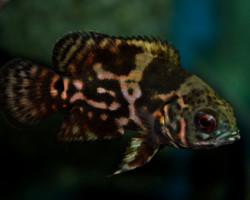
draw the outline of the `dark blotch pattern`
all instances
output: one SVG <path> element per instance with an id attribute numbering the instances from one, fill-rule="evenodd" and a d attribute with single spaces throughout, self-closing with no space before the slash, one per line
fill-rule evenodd
<path id="1" fill-rule="evenodd" d="M 59 79 L 55 82 L 54 87 L 58 92 L 59 93 L 60 93 L 64 90 L 64 86 L 63 81 L 61 78 Z"/>

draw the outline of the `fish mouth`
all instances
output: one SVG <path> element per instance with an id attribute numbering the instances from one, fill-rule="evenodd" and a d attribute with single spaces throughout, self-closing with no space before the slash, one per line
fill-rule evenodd
<path id="1" fill-rule="evenodd" d="M 193 146 L 194 149 L 213 149 L 222 146 L 234 143 L 240 139 L 240 136 L 238 128 L 237 130 L 229 131 L 223 133 L 218 136 L 213 142 L 209 141 L 206 141 L 200 142 L 196 145 Z"/>
<path id="2" fill-rule="evenodd" d="M 230 131 L 223 133 L 216 138 L 215 145 L 218 146 L 229 144 L 231 144 L 239 140 L 241 136 L 240 137 L 239 131 L 237 128 L 236 130 Z"/>

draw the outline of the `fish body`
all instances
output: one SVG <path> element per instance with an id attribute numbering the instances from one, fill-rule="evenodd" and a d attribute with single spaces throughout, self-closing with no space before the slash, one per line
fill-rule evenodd
<path id="1" fill-rule="evenodd" d="M 69 112 L 58 131 L 56 137 L 59 142 L 82 142 L 103 139 L 112 139 L 122 136 L 125 130 L 134 130 L 138 133 L 132 138 L 126 150 L 123 160 L 115 174 L 130 170 L 141 166 L 150 161 L 161 146 L 171 146 L 196 149 L 211 148 L 233 143 L 240 138 L 232 106 L 218 95 L 212 88 L 199 78 L 181 67 L 179 53 L 172 45 L 159 39 L 143 37 L 115 37 L 93 32 L 87 33 L 78 31 L 68 33 L 55 44 L 52 57 L 54 70 L 39 65 L 24 59 L 14 59 L 0 68 L 0 105 L 7 118 L 16 125 L 21 126 L 35 125 L 49 115 L 63 108 L 68 108 Z"/>

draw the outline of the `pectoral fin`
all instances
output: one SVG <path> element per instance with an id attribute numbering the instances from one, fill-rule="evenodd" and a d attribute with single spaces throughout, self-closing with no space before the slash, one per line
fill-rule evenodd
<path id="1" fill-rule="evenodd" d="M 113 174 L 119 174 L 123 172 L 131 170 L 144 165 L 145 164 L 150 161 L 155 154 L 158 150 L 159 149 L 159 145 L 152 143 L 146 139 L 146 138 L 137 136 L 139 137 L 132 137 L 128 147 L 127 148 L 123 159 L 121 165 L 120 163 L 119 169 Z"/>

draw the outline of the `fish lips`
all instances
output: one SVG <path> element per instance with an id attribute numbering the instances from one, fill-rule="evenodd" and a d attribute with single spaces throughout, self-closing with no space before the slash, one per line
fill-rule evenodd
<path id="1" fill-rule="evenodd" d="M 241 137 L 239 133 L 239 130 L 237 129 L 235 130 L 223 133 L 216 138 L 215 144 L 216 146 L 220 146 L 224 145 L 231 144 L 239 140 Z"/>
<path id="2" fill-rule="evenodd" d="M 211 149 L 226 145 L 234 143 L 240 139 L 241 137 L 237 128 L 236 130 L 230 131 L 225 132 L 220 134 L 217 138 L 211 139 L 207 141 L 201 141 L 197 143 L 192 145 L 191 148 L 196 149 Z"/>

